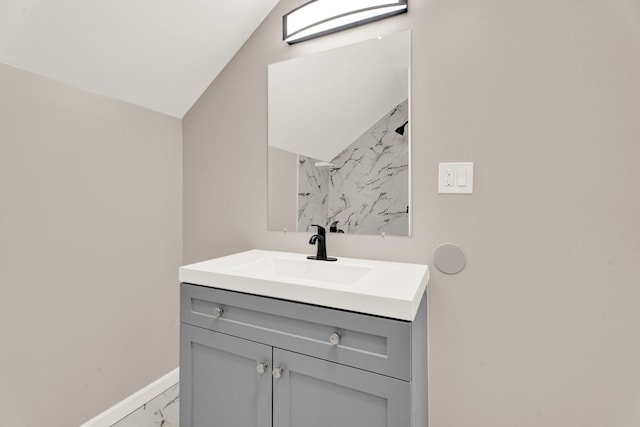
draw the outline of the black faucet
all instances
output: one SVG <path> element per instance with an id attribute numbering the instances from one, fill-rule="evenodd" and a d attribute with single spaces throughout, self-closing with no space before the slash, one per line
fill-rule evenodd
<path id="1" fill-rule="evenodd" d="M 338 229 L 337 225 L 339 221 L 335 221 L 330 225 L 330 229 L 329 231 L 333 233 L 343 233 L 345 232 L 341 229 Z"/>
<path id="2" fill-rule="evenodd" d="M 314 245 L 317 243 L 317 256 L 307 256 L 307 258 L 313 260 L 332 261 L 336 261 L 338 258 L 331 257 L 327 257 L 326 244 L 326 232 L 325 228 L 319 225 L 313 224 L 311 225 L 318 228 L 318 233 L 313 235 L 309 240 L 309 244 Z"/>

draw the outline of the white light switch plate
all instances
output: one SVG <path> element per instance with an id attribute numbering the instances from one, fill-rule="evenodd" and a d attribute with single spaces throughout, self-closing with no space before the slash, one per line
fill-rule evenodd
<path id="1" fill-rule="evenodd" d="M 443 194 L 473 194 L 473 162 L 457 162 L 455 163 L 439 163 L 438 193 Z"/>

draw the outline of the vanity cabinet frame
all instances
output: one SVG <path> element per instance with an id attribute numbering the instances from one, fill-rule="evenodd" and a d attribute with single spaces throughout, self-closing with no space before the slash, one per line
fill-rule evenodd
<path id="1" fill-rule="evenodd" d="M 410 322 L 203 286 L 183 283 L 181 287 L 181 336 L 180 341 L 181 427 L 241 425 L 248 427 L 312 427 L 329 425 L 344 426 L 428 427 L 426 298 L 423 298 L 415 320 Z M 272 378 L 273 367 L 284 367 L 281 378 Z M 328 340 L 332 333 L 339 333 L 339 343 L 335 346 Z M 372 417 L 379 412 L 378 419 L 368 421 L 361 413 L 371 413 Z M 261 362 L 268 366 L 262 375 L 255 369 Z M 234 411 L 242 415 L 234 422 L 227 421 Z M 246 392 L 233 399 L 240 389 Z"/>

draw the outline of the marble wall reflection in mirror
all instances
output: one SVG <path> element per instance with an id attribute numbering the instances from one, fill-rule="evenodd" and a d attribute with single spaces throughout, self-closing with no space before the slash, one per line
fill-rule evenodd
<path id="1" fill-rule="evenodd" d="M 406 31 L 314 54 L 269 65 L 268 70 L 268 223 L 269 230 L 312 231 L 311 224 L 318 224 L 337 232 L 368 234 L 410 235 L 409 109 L 410 31 Z"/>

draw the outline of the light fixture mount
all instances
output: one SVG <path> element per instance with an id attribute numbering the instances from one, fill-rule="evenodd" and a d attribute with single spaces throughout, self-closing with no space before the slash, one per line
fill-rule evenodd
<path id="1" fill-rule="evenodd" d="M 283 16 L 283 40 L 289 44 L 293 44 L 386 18 L 408 12 L 407 0 L 311 0 Z"/>

